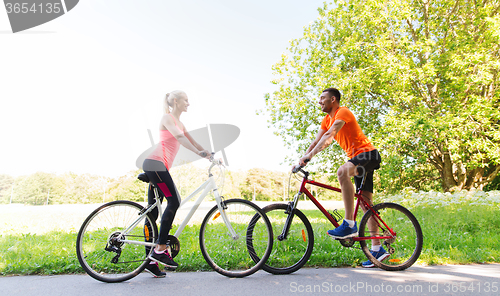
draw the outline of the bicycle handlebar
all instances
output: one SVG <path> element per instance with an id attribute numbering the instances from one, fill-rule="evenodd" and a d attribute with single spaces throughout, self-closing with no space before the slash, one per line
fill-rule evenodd
<path id="1" fill-rule="evenodd" d="M 297 172 L 301 171 L 303 172 L 302 168 L 305 166 L 298 165 L 296 166 L 292 169 L 293 174 L 294 173 L 299 173 Z M 307 164 L 310 160 L 311 159 L 307 159 L 303 161 L 306 163 Z"/>
<path id="2" fill-rule="evenodd" d="M 224 164 L 222 160 L 223 159 L 216 159 L 214 158 L 215 152 L 211 152 L 211 154 L 208 160 L 212 163 L 209 169 L 209 174 L 211 170 L 214 166 L 223 166 L 224 168 Z"/>
<path id="3" fill-rule="evenodd" d="M 207 155 L 207 153 L 203 152 L 201 152 L 200 155 L 202 157 L 206 157 Z M 211 155 L 212 158 L 215 153 L 213 152 L 212 152 Z"/>
<path id="4" fill-rule="evenodd" d="M 215 162 L 214 161 L 218 164 L 222 164 L 222 162 L 220 161 L 215 161 L 214 157 L 215 153 L 216 152 L 211 152 L 210 155 L 211 156 L 207 159 L 211 162 Z M 208 156 L 208 154 L 204 152 L 201 152 L 199 155 L 204 158 Z"/>
<path id="5" fill-rule="evenodd" d="M 298 165 L 296 166 L 292 169 L 293 174 L 294 173 L 298 173 L 303 167 L 303 166 Z"/>

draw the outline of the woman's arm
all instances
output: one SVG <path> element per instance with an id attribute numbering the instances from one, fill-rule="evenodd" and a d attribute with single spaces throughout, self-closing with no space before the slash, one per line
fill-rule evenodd
<path id="1" fill-rule="evenodd" d="M 192 143 L 176 125 L 174 119 L 170 116 L 164 115 L 162 118 L 161 124 L 179 141 L 179 143 L 188 149 L 199 155 L 203 152 L 204 152 L 203 149 L 199 149 L 195 146 Z"/>
<path id="2" fill-rule="evenodd" d="M 184 134 L 189 141 L 190 141 L 192 145 L 196 147 L 198 149 L 202 151 L 206 150 L 200 145 L 200 144 L 195 141 L 193 137 L 189 134 L 185 128 L 184 126 Z"/>
<path id="3" fill-rule="evenodd" d="M 187 131 L 184 126 L 184 133 L 186 137 L 191 143 L 192 144 L 201 151 L 206 153 L 207 157 L 206 155 L 207 159 L 210 155 L 210 152 L 202 147 L 199 143 L 198 144 Z"/>

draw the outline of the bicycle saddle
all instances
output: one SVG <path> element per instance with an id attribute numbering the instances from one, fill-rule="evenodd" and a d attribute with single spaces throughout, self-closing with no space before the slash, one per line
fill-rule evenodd
<path id="1" fill-rule="evenodd" d="M 145 174 L 147 173 L 141 173 L 136 177 L 140 180 L 144 182 L 149 183 L 150 181 L 147 175 Z"/>

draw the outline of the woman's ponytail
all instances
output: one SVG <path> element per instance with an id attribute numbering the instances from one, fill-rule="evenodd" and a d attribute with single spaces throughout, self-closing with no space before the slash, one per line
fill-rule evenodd
<path id="1" fill-rule="evenodd" d="M 165 97 L 164 106 L 165 111 L 168 115 L 170 112 L 170 107 L 171 105 L 169 101 L 170 93 L 167 93 Z"/>

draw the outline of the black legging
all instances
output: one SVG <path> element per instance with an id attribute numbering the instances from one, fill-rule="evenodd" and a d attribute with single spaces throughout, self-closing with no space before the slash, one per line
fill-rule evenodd
<path id="1" fill-rule="evenodd" d="M 143 168 L 150 181 L 158 190 L 158 192 L 162 203 L 164 196 L 167 201 L 167 206 L 161 218 L 159 237 L 156 243 L 159 244 L 166 244 L 168 240 L 167 238 L 173 222 L 177 210 L 180 204 L 180 198 L 173 181 L 168 171 L 162 162 L 154 160 L 146 159 L 144 162 Z M 150 205 L 155 202 L 155 197 L 153 189 L 150 183 L 148 190 L 148 204 Z M 151 214 L 155 222 L 158 215 L 158 208 L 154 208 Z M 146 225 L 150 230 L 149 226 L 146 219 Z M 149 253 L 149 248 L 146 248 L 146 252 Z"/>

